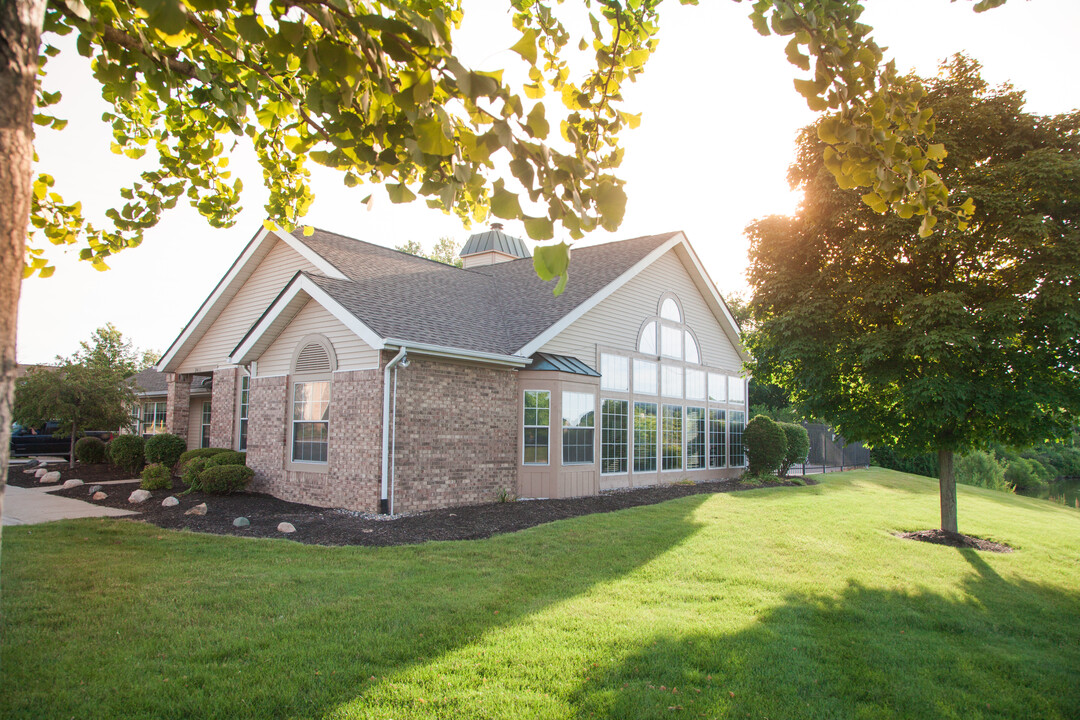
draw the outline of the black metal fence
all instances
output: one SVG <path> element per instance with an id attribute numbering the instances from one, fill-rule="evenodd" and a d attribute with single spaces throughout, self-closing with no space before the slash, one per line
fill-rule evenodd
<path id="1" fill-rule="evenodd" d="M 870 462 L 870 452 L 861 442 L 849 443 L 826 425 L 818 423 L 802 423 L 809 435 L 810 447 L 806 462 L 791 468 L 789 474 L 811 474 L 841 471 L 857 467 L 868 467 Z"/>

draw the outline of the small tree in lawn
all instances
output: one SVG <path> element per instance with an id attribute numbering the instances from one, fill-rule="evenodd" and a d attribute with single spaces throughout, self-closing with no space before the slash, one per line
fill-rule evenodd
<path id="1" fill-rule="evenodd" d="M 80 432 L 91 429 L 112 429 L 126 426 L 132 421 L 131 410 L 134 404 L 134 395 L 120 373 L 112 369 L 61 359 L 61 364 L 55 368 L 34 368 L 16 382 L 13 414 L 15 421 L 30 426 L 36 426 L 44 420 L 59 422 L 58 434 L 70 436 L 70 467 L 74 467 L 75 458 L 74 447 Z"/>
<path id="2" fill-rule="evenodd" d="M 874 212 L 859 191 L 838 189 L 821 151 L 836 140 L 837 125 L 828 117 L 803 132 L 789 178 L 805 194 L 798 216 L 766 218 L 751 225 L 751 280 L 756 328 L 747 338 L 757 379 L 782 385 L 804 416 L 825 418 L 849 440 L 862 440 L 912 453 L 938 453 L 942 530 L 958 531 L 953 455 L 996 442 L 1022 447 L 1056 436 L 1067 436 L 1080 412 L 1080 112 L 1043 118 L 1023 112 L 1023 94 L 1008 87 L 990 89 L 982 79 L 977 62 L 957 55 L 927 85 L 940 139 L 950 150 L 942 160 L 942 179 L 954 192 L 949 202 L 976 210 L 971 225 L 940 229 L 901 208 L 900 215 Z"/>

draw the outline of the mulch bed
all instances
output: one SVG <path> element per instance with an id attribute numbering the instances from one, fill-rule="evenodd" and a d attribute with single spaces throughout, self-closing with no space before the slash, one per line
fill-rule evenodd
<path id="1" fill-rule="evenodd" d="M 153 491 L 151 499 L 137 505 L 128 504 L 127 499 L 138 483 L 104 486 L 107 499 L 93 503 L 139 511 L 128 518 L 165 528 L 245 537 L 286 538 L 308 544 L 384 546 L 414 544 L 430 541 L 478 539 L 515 531 L 562 519 L 659 503 L 684 496 L 743 490 L 761 486 L 730 480 L 671 485 L 607 492 L 598 496 L 555 500 L 533 500 L 450 508 L 388 519 L 343 510 L 322 508 L 288 502 L 261 493 L 240 493 L 232 495 L 210 495 L 198 492 L 181 496 L 185 486 L 174 477 L 173 490 Z M 57 495 L 88 501 L 90 483 L 84 486 L 56 491 Z M 186 515 L 186 510 L 203 502 L 209 507 L 206 516 Z M 171 494 L 180 500 L 179 506 L 163 508 L 160 501 Z M 279 522 L 290 522 L 297 531 L 286 535 L 277 530 Z M 238 528 L 231 524 L 236 517 L 247 517 L 250 526 Z M 777 480 L 763 486 L 794 486 L 800 483 Z M 62 473 L 85 480 L 86 476 Z"/>
<path id="2" fill-rule="evenodd" d="M 50 463 L 44 467 L 48 470 L 55 470 L 60 471 L 62 477 L 59 481 L 51 483 L 42 483 L 32 474 L 28 474 L 23 471 L 40 467 L 35 460 L 28 463 L 9 464 L 7 484 L 22 488 L 39 487 L 50 487 L 62 484 L 65 480 L 74 478 L 81 479 L 87 484 L 91 484 L 114 480 L 128 480 L 138 476 L 128 471 L 124 471 L 104 463 L 86 465 L 76 462 L 74 470 L 68 467 L 68 463 L 65 459 L 62 463 Z"/>
<path id="3" fill-rule="evenodd" d="M 919 541 L 959 548 L 969 548 L 977 550 L 1001 553 L 1013 553 L 1013 548 L 1007 545 L 990 541 L 980 538 L 938 529 L 904 533 L 897 533 L 898 537 Z"/>

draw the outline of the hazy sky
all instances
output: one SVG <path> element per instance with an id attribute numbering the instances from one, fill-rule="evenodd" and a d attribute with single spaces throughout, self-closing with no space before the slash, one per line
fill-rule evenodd
<path id="1" fill-rule="evenodd" d="M 598 232 L 581 242 L 593 243 L 679 229 L 684 230 L 722 293 L 744 290 L 747 242 L 742 229 L 757 216 L 794 211 L 798 201 L 785 179 L 797 131 L 814 119 L 790 81 L 800 73 L 786 62 L 782 40 L 757 36 L 747 18 L 749 4 L 718 0 L 701 0 L 700 7 L 684 7 L 673 1 L 663 10 L 659 48 L 642 78 L 625 92 L 630 110 L 644 113 L 641 126 L 623 136 L 626 153 L 620 176 L 626 180 L 629 199 L 625 220 L 617 234 Z M 178 207 L 147 235 L 143 245 L 111 258 L 111 270 L 100 274 L 71 255 L 53 254 L 58 270 L 52 278 L 25 280 L 19 310 L 18 361 L 49 362 L 58 354 L 68 355 L 97 327 L 111 321 L 139 347 L 165 350 L 260 226 L 265 199 L 259 168 L 247 150 L 235 153 L 231 170 L 244 179 L 244 211 L 233 229 L 214 230 L 189 206 Z M 901 69 L 932 75 L 941 59 L 963 50 L 984 64 L 984 77 L 993 84 L 1008 82 L 1027 92 L 1029 112 L 1051 114 L 1080 108 L 1080 0 L 1015 0 L 991 12 L 975 15 L 968 0 L 868 0 L 864 18 Z M 105 209 L 119 202 L 118 189 L 133 182 L 140 165 L 109 152 L 110 134 L 99 118 L 107 108 L 83 58 L 66 51 L 49 63 L 48 89 L 64 92 L 56 113 L 72 121 L 64 132 L 42 131 L 37 140 L 41 171 L 55 175 L 58 189 L 69 202 L 80 198 L 91 218 L 99 221 Z M 389 247 L 414 239 L 429 247 L 443 234 L 463 242 L 471 232 L 456 219 L 419 203 L 394 207 L 380 193 L 370 213 L 359 202 L 371 189 L 346 189 L 337 173 L 311 164 L 316 200 L 304 222 Z M 521 61 L 507 48 L 517 40 L 504 1 L 465 1 L 465 24 L 453 40 L 467 62 L 482 69 L 517 66 Z M 507 223 L 507 231 L 524 237 L 523 229 Z"/>

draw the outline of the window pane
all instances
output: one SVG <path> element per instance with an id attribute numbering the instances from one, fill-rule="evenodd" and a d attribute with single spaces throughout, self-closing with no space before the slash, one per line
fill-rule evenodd
<path id="1" fill-rule="evenodd" d="M 721 468 L 725 466 L 725 409 L 710 409 L 709 414 L 709 468 Z"/>
<path id="2" fill-rule="evenodd" d="M 241 451 L 246 450 L 247 444 L 247 430 L 248 410 L 250 391 L 250 377 L 245 375 L 241 379 L 241 385 L 240 408 L 239 415 L 240 415 L 238 447 Z"/>
<path id="3" fill-rule="evenodd" d="M 683 355 L 682 348 L 682 332 L 679 328 L 666 325 L 661 325 L 661 356 L 678 359 L 682 359 Z"/>
<path id="4" fill-rule="evenodd" d="M 682 322 L 682 317 L 678 305 L 674 299 L 669 297 L 663 301 L 660 314 L 663 319 L 671 320 L 675 322 Z"/>
<path id="5" fill-rule="evenodd" d="M 621 400 L 606 399 L 602 401 L 601 472 L 606 474 L 627 472 L 629 443 L 628 442 L 628 401 Z"/>
<path id="6" fill-rule="evenodd" d="M 657 364 L 653 362 L 636 359 L 633 362 L 633 389 L 635 393 L 654 395 L 657 393 Z"/>
<path id="7" fill-rule="evenodd" d="M 201 430 L 200 447 L 205 448 L 210 447 L 210 435 L 211 413 L 211 402 L 204 401 L 202 405 Z"/>
<path id="8" fill-rule="evenodd" d="M 743 442 L 743 432 L 745 421 L 745 414 L 740 411 L 731 411 L 729 415 L 730 419 L 728 428 L 730 449 L 729 454 L 731 467 L 741 467 L 745 465 L 745 458 Z"/>
<path id="9" fill-rule="evenodd" d="M 716 402 L 725 402 L 727 397 L 727 383 L 726 376 L 715 373 L 708 373 L 708 387 L 709 401 Z"/>
<path id="10" fill-rule="evenodd" d="M 634 472 L 655 472 L 657 468 L 657 403 L 649 403 L 637 402 L 633 405 L 635 409 L 634 428 Z"/>
<path id="11" fill-rule="evenodd" d="M 744 387 L 745 385 L 743 379 L 738 377 L 729 377 L 729 402 L 736 403 L 742 403 L 745 399 Z"/>
<path id="12" fill-rule="evenodd" d="M 641 333 L 638 344 L 638 351 L 647 355 L 657 355 L 657 350 L 656 339 L 657 325 L 655 320 L 646 324 Z"/>
<path id="13" fill-rule="evenodd" d="M 685 353 L 685 361 L 693 363 L 700 363 L 700 356 L 697 344 L 692 334 L 688 331 L 684 331 Z"/>
<path id="14" fill-rule="evenodd" d="M 692 369 L 685 370 L 686 380 L 686 398 L 696 400 L 704 400 L 706 396 L 706 377 L 703 371 Z"/>
<path id="15" fill-rule="evenodd" d="M 608 390 L 623 391 L 628 391 L 628 358 L 620 356 L 605 354 L 601 354 L 601 387 Z"/>
<path id="16" fill-rule="evenodd" d="M 293 437 L 292 460 L 302 462 L 326 462 L 328 453 L 328 430 L 330 381 L 314 381 L 294 383 L 293 404 Z"/>
<path id="17" fill-rule="evenodd" d="M 662 470 L 678 470 L 682 468 L 683 441 L 682 426 L 682 406 L 664 404 L 661 426 L 662 440 Z"/>
<path id="18" fill-rule="evenodd" d="M 672 366 L 662 366 L 662 394 L 666 397 L 683 397 L 683 368 Z"/>
<path id="19" fill-rule="evenodd" d="M 563 432 L 563 464 L 592 464 L 594 460 L 595 396 L 590 393 L 563 392 L 562 398 Z"/>
<path id="20" fill-rule="evenodd" d="M 525 391 L 523 459 L 523 464 L 546 464 L 548 460 L 549 420 L 550 391 L 530 391 Z"/>
<path id="21" fill-rule="evenodd" d="M 703 469 L 705 465 L 705 448 L 706 440 L 705 409 L 700 407 L 686 407 L 686 435 L 685 439 L 686 445 L 686 470 Z"/>

